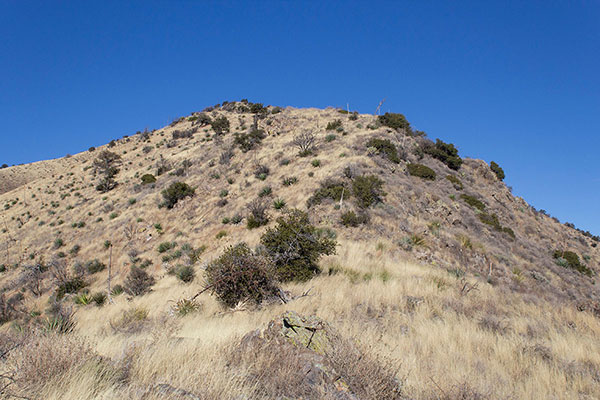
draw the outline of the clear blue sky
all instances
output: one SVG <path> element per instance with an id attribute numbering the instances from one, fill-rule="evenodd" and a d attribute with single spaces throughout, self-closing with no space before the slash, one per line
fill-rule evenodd
<path id="1" fill-rule="evenodd" d="M 417 129 L 425 130 L 429 136 L 456 143 L 462 155 L 497 161 L 507 171 L 506 183 L 530 203 L 595 234 L 600 233 L 600 170 L 598 166 L 600 143 L 600 1 L 481 1 L 341 2 L 293 1 L 212 2 L 202 1 L 48 1 L 0 0 L 0 163 L 14 164 L 64 156 L 142 129 L 161 127 L 177 117 L 222 101 L 245 98 L 267 104 L 303 107 L 349 106 L 364 113 L 372 113 L 383 96 L 387 98 L 383 111 L 403 112 Z"/>

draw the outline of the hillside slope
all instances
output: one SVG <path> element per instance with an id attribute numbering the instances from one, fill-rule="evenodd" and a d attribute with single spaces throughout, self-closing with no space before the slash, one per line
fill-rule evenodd
<path id="1" fill-rule="evenodd" d="M 98 258 L 106 261 L 105 239 L 113 242 L 116 279 L 128 271 L 127 250 L 134 248 L 140 258 L 151 259 L 155 274 L 165 269 L 155 250 L 160 241 L 184 241 L 206 246 L 208 256 L 228 244 L 258 236 L 241 224 L 222 224 L 223 218 L 248 215 L 247 204 L 258 197 L 266 186 L 272 191 L 264 199 L 283 198 L 289 208 L 307 209 L 307 199 L 328 179 L 347 186 L 346 199 L 341 203 L 328 199 L 310 208 L 311 219 L 320 226 L 334 229 L 341 238 L 391 240 L 411 258 L 445 269 L 461 269 L 514 289 L 581 303 L 582 308 L 599 298 L 594 280 L 575 270 L 558 265 L 553 255 L 555 251 L 573 251 L 595 274 L 600 254 L 595 240 L 533 209 L 523 199 L 514 197 L 483 160 L 466 159 L 457 172 L 438 160 L 414 150 L 422 146 L 423 138 L 405 135 L 377 123 L 376 116 L 343 114 L 337 110 L 298 109 L 288 108 L 277 114 L 267 114 L 256 122 L 268 135 L 250 151 L 242 152 L 234 141 L 234 133 L 250 130 L 255 114 L 235 111 L 235 103 L 229 103 L 229 108 L 218 108 L 207 114 L 213 119 L 222 115 L 229 119 L 231 133 L 215 135 L 210 125 L 203 126 L 187 117 L 162 129 L 114 141 L 114 148 L 106 146 L 68 158 L 8 168 L 2 171 L 2 178 L 19 175 L 26 182 L 0 196 L 3 207 L 5 250 L 2 263 L 8 266 L 25 263 L 41 254 L 48 260 L 76 245 L 80 247 L 76 256 L 66 254 L 67 263 Z M 369 224 L 345 228 L 340 222 L 341 213 L 350 210 L 360 211 L 351 195 L 352 176 L 374 175 L 384 180 L 382 201 L 368 208 Z M 117 188 L 104 194 L 94 190 L 98 180 L 92 167 L 93 158 L 105 148 L 119 154 L 123 161 Z M 177 204 L 174 210 L 159 209 L 162 191 L 175 181 L 183 181 L 196 188 L 196 195 Z M 315 154 L 301 158 L 292 142 L 295 135 L 305 131 L 316 132 Z M 397 146 L 402 159 L 396 164 L 367 144 L 370 138 L 388 139 Z M 406 171 L 408 163 L 419 163 L 434 169 L 436 177 L 434 181 L 412 176 Z M 140 176 L 150 173 L 159 178 L 155 184 L 142 185 Z M 255 171 L 262 166 L 270 170 L 263 181 Z M 297 183 L 286 186 L 282 181 L 287 177 L 297 178 Z M 328 130 L 326 125 L 340 119 L 341 126 Z M 282 212 L 271 208 L 271 222 Z M 15 178 L 1 183 L 3 187 L 15 185 Z M 222 229 L 228 234 L 219 240 L 214 237 Z M 54 249 L 57 238 L 65 244 L 59 249 Z M 458 184 L 446 179 L 449 174 L 458 178 Z M 481 218 L 496 215 L 499 223 Z M 159 176 L 156 171 L 160 167 L 168 171 Z M 511 229 L 514 234 L 504 232 L 498 227 Z M 483 203 L 468 205 L 473 198 Z M 158 233 L 154 224 L 160 224 L 162 231 Z M 172 139 L 174 135 L 188 136 L 181 139 Z"/>
<path id="2" fill-rule="evenodd" d="M 222 104 L 182 118 L 161 129 L 136 134 L 71 157 L 0 170 L 2 242 L 0 246 L 0 331 L 46 324 L 58 297 L 64 305 L 77 303 L 75 333 L 92 341 L 94 352 L 115 361 L 128 359 L 128 384 L 112 382 L 98 390 L 85 369 L 69 379 L 78 391 L 68 395 L 52 381 L 45 387 L 46 398 L 77 398 L 74 393 L 90 392 L 89 398 L 186 398 L 148 394 L 140 389 L 165 381 L 208 398 L 276 398 L 277 390 L 265 394 L 251 391 L 266 382 L 242 379 L 230 371 L 226 359 L 246 332 L 261 328 L 287 309 L 320 316 L 338 327 L 341 334 L 372 348 L 373 353 L 390 355 L 409 398 L 546 398 L 560 392 L 559 398 L 593 398 L 600 393 L 599 358 L 588 355 L 600 330 L 600 294 L 596 276 L 600 259 L 598 238 L 563 224 L 517 198 L 484 160 L 458 158 L 449 144 L 429 141 L 397 113 L 378 117 L 332 109 L 284 109 L 243 102 Z M 287 304 L 225 309 L 206 293 L 200 294 L 201 311 L 182 322 L 173 316 L 173 304 L 204 289 L 204 268 L 229 246 L 244 241 L 254 248 L 267 228 L 293 208 L 305 210 L 321 235 L 338 238 L 337 253 L 321 261 L 322 275 L 304 283 L 288 283 L 283 288 L 294 300 Z M 101 309 L 91 305 L 93 294 L 107 292 L 107 283 L 127 289 L 130 267 L 138 266 L 156 280 L 151 293 L 140 296 L 117 295 Z M 200 373 L 210 382 L 211 390 L 199 386 L 191 373 L 178 374 L 175 366 L 187 352 L 186 363 L 214 360 L 215 370 L 202 366 Z M 195 192 L 170 204 L 162 193 L 177 182 L 186 182 Z M 120 155 L 110 176 L 115 181 L 98 188 L 104 177 L 95 159 Z M 181 266 L 191 266 L 198 277 L 184 284 L 171 275 Z M 144 310 L 136 328 L 118 328 L 130 310 Z M 252 211 L 265 206 L 268 223 L 251 229 Z M 68 278 L 82 283 L 81 287 L 58 287 Z M 449 367 L 459 358 L 465 366 L 464 374 Z M 477 356 L 478 345 L 486 349 L 486 362 Z"/>

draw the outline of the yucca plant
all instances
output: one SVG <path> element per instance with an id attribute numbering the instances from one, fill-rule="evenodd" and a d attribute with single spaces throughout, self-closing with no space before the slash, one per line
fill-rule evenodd
<path id="1" fill-rule="evenodd" d="M 279 210 L 285 207 L 286 205 L 286 204 L 285 200 L 281 198 L 278 198 L 273 201 L 273 207 L 277 210 Z"/>
<path id="2" fill-rule="evenodd" d="M 177 301 L 171 308 L 172 312 L 177 315 L 182 317 L 194 312 L 197 312 L 200 308 L 200 304 L 194 300 L 186 299 L 182 298 Z"/>

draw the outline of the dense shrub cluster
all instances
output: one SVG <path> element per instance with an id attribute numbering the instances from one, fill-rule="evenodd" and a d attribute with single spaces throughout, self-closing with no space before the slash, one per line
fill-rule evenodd
<path id="1" fill-rule="evenodd" d="M 150 174 L 144 174 L 141 178 L 141 179 L 143 185 L 155 183 L 156 182 L 156 178 L 154 175 Z"/>
<path id="2" fill-rule="evenodd" d="M 588 276 L 592 276 L 593 272 L 590 268 L 583 264 L 581 262 L 578 255 L 574 252 L 570 251 L 556 250 L 553 253 L 553 257 L 557 262 L 558 264 L 568 268 L 574 269 L 583 274 Z"/>
<path id="3" fill-rule="evenodd" d="M 388 139 L 372 138 L 366 143 L 367 147 L 371 147 L 376 148 L 379 152 L 383 154 L 391 161 L 397 164 L 400 163 L 400 158 L 397 151 L 396 146 Z"/>
<path id="4" fill-rule="evenodd" d="M 381 125 L 386 126 L 399 131 L 404 130 L 408 134 L 412 134 L 412 129 L 409 123 L 403 114 L 395 113 L 387 113 L 387 112 L 383 115 L 378 116 L 378 121 Z"/>
<path id="5" fill-rule="evenodd" d="M 412 163 L 407 165 L 407 168 L 410 175 L 419 177 L 426 180 L 432 180 L 432 181 L 436 179 L 436 175 L 435 171 L 430 168 L 426 166 L 421 164 Z"/>
<path id="6" fill-rule="evenodd" d="M 230 131 L 230 123 L 226 116 L 220 116 L 215 119 L 210 123 L 213 129 L 216 134 L 222 134 Z"/>
<path id="7" fill-rule="evenodd" d="M 498 179 L 502 181 L 505 177 L 505 174 L 503 170 L 496 162 L 492 161 L 491 161 L 490 165 L 490 169 L 494 172 Z"/>
<path id="8" fill-rule="evenodd" d="M 356 198 L 359 207 L 363 208 L 367 208 L 374 204 L 382 201 L 382 197 L 386 195 L 382 188 L 383 186 L 383 181 L 375 175 L 369 175 L 367 176 L 357 176 L 352 181 L 352 186 L 353 194 Z"/>
<path id="9" fill-rule="evenodd" d="M 206 271 L 207 285 L 220 301 L 227 306 L 233 307 L 242 302 L 250 301 L 258 304 L 265 299 L 278 293 L 278 289 L 274 277 L 274 266 L 269 258 L 254 253 L 247 244 L 242 242 L 225 250 L 221 256 L 207 266 Z"/>
<path id="10" fill-rule="evenodd" d="M 192 197 L 196 191 L 186 183 L 182 182 L 174 182 L 166 189 L 162 191 L 162 195 L 165 200 L 164 204 L 167 208 L 172 209 L 178 201 L 183 199 L 187 197 Z"/>
<path id="11" fill-rule="evenodd" d="M 277 219 L 277 226 L 266 231 L 261 238 L 261 243 L 264 247 L 268 255 L 274 263 L 278 278 L 283 281 L 303 281 L 307 280 L 320 271 L 317 261 L 323 255 L 335 254 L 336 240 L 318 235 L 317 228 L 311 224 L 307 213 L 299 210 L 292 210 L 284 216 Z"/>
<path id="12" fill-rule="evenodd" d="M 244 152 L 251 150 L 256 146 L 260 144 L 262 140 L 267 136 L 264 131 L 253 126 L 248 133 L 236 133 L 234 141 L 240 148 Z"/>
<path id="13" fill-rule="evenodd" d="M 454 170 L 458 170 L 462 164 L 462 160 L 458 154 L 458 151 L 453 144 L 449 144 L 437 139 L 435 144 L 428 140 L 424 141 L 424 142 L 421 146 L 423 152 L 439 160 L 445 164 L 450 168 Z"/>

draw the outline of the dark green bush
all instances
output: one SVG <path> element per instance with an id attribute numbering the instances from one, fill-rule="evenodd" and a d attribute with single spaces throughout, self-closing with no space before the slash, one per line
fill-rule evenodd
<path id="1" fill-rule="evenodd" d="M 367 176 L 358 176 L 353 179 L 352 184 L 353 195 L 356 197 L 359 207 L 363 208 L 367 208 L 374 204 L 382 201 L 382 197 L 387 194 L 382 189 L 383 185 L 383 181 L 375 175 L 369 175 Z"/>
<path id="2" fill-rule="evenodd" d="M 492 161 L 491 160 L 490 167 L 493 172 L 494 172 L 498 179 L 502 181 L 505 178 L 505 174 L 503 170 L 496 162 Z"/>
<path id="3" fill-rule="evenodd" d="M 149 291 L 152 285 L 154 285 L 155 281 L 153 277 L 149 275 L 146 271 L 138 267 L 132 266 L 128 275 L 126 279 L 125 284 L 124 290 L 129 294 L 135 296 L 139 296 L 144 294 Z"/>
<path id="4" fill-rule="evenodd" d="M 481 222 L 491 226 L 495 229 L 501 231 L 502 227 L 500 223 L 496 214 L 481 213 L 477 215 Z"/>
<path id="5" fill-rule="evenodd" d="M 216 134 L 222 134 L 230 131 L 230 123 L 226 116 L 220 116 L 215 119 L 210 123 L 213 129 Z"/>
<path id="6" fill-rule="evenodd" d="M 308 199 L 307 204 L 307 208 L 320 204 L 323 200 L 327 199 L 331 199 L 338 202 L 341 198 L 343 192 L 345 198 L 350 197 L 350 192 L 345 187 L 344 182 L 332 179 L 328 179 L 321 183 L 321 187 L 315 191 L 315 193 Z"/>
<path id="7" fill-rule="evenodd" d="M 340 128 L 342 128 L 342 123 L 341 119 L 338 119 L 328 123 L 326 127 L 326 130 L 336 130 Z"/>
<path id="8" fill-rule="evenodd" d="M 570 251 L 556 250 L 553 253 L 553 258 L 557 260 L 561 259 L 566 261 L 562 265 L 568 268 L 574 269 L 583 274 L 588 276 L 592 276 L 593 272 L 590 268 L 583 264 L 581 262 L 578 255 L 574 252 Z"/>
<path id="9" fill-rule="evenodd" d="M 274 263 L 278 278 L 283 281 L 305 281 L 321 271 L 316 261 L 323 255 L 335 254 L 336 241 L 318 234 L 316 228 L 311 224 L 307 213 L 296 209 L 277 219 L 277 226 L 266 231 L 261 238 L 261 242 L 270 258 Z"/>
<path id="10" fill-rule="evenodd" d="M 428 140 L 424 142 L 421 146 L 423 152 L 439 160 L 445 164 L 450 168 L 454 170 L 459 170 L 462 164 L 462 160 L 458 154 L 458 151 L 453 144 L 449 144 L 437 139 L 435 144 Z"/>
<path id="11" fill-rule="evenodd" d="M 165 204 L 167 208 L 172 209 L 178 201 L 187 197 L 191 197 L 195 194 L 195 190 L 187 184 L 183 182 L 174 182 L 166 189 L 162 191 L 162 195 L 165 200 Z"/>
<path id="12" fill-rule="evenodd" d="M 253 149 L 255 146 L 259 145 L 266 136 L 265 132 L 262 130 L 255 127 L 251 128 L 249 133 L 236 133 L 234 141 L 240 148 L 242 152 L 246 152 Z"/>
<path id="13" fill-rule="evenodd" d="M 160 243 L 157 249 L 157 250 L 159 253 L 163 253 L 176 247 L 178 243 L 174 242 L 162 242 L 164 243 Z"/>
<path id="14" fill-rule="evenodd" d="M 383 115 L 378 116 L 378 121 L 381 125 L 389 127 L 396 130 L 404 130 L 408 135 L 412 134 L 412 129 L 409 123 L 403 114 L 395 113 L 386 113 Z"/>
<path id="15" fill-rule="evenodd" d="M 436 174 L 434 170 L 426 166 L 421 164 L 412 163 L 407 165 L 407 168 L 410 175 L 419 177 L 426 180 L 430 180 L 434 181 L 436 178 Z"/>
<path id="16" fill-rule="evenodd" d="M 461 194 L 460 197 L 462 199 L 469 205 L 474 208 L 478 209 L 479 211 L 483 211 L 485 208 L 485 204 L 481 201 L 475 197 L 465 194 Z"/>
<path id="17" fill-rule="evenodd" d="M 449 181 L 453 184 L 453 187 L 457 190 L 461 190 L 463 189 L 463 185 L 461 181 L 456 176 L 452 175 L 447 175 L 446 178 Z"/>
<path id="18" fill-rule="evenodd" d="M 256 254 L 249 248 L 247 244 L 243 242 L 226 249 L 220 257 L 208 265 L 205 272 L 208 286 L 221 303 L 229 307 L 235 307 L 238 303 L 249 301 L 258 304 L 268 297 L 276 295 L 279 291 L 274 278 L 274 269 L 272 261 L 265 257 Z"/>
<path id="19" fill-rule="evenodd" d="M 341 222 L 344 226 L 349 227 L 356 227 L 362 224 L 366 224 L 368 221 L 368 214 L 359 212 L 358 214 L 353 211 L 347 211 L 341 214 Z"/>
<path id="20" fill-rule="evenodd" d="M 372 138 L 366 143 L 367 147 L 372 147 L 376 148 L 379 152 L 383 154 L 391 161 L 397 164 L 401 161 L 397 151 L 396 147 L 390 140 L 386 139 Z"/>
<path id="21" fill-rule="evenodd" d="M 100 307 L 105 304 L 107 297 L 107 295 L 103 292 L 98 292 L 94 294 L 93 294 L 91 298 L 92 301 L 99 307 Z"/>
<path id="22" fill-rule="evenodd" d="M 143 185 L 155 183 L 156 181 L 156 179 L 154 175 L 150 174 L 144 174 L 141 178 L 142 183 Z"/>
<path id="23" fill-rule="evenodd" d="M 56 300 L 60 300 L 67 294 L 73 294 L 84 288 L 88 284 L 80 277 L 74 277 L 63 282 L 59 284 L 56 290 L 55 294 Z"/>

